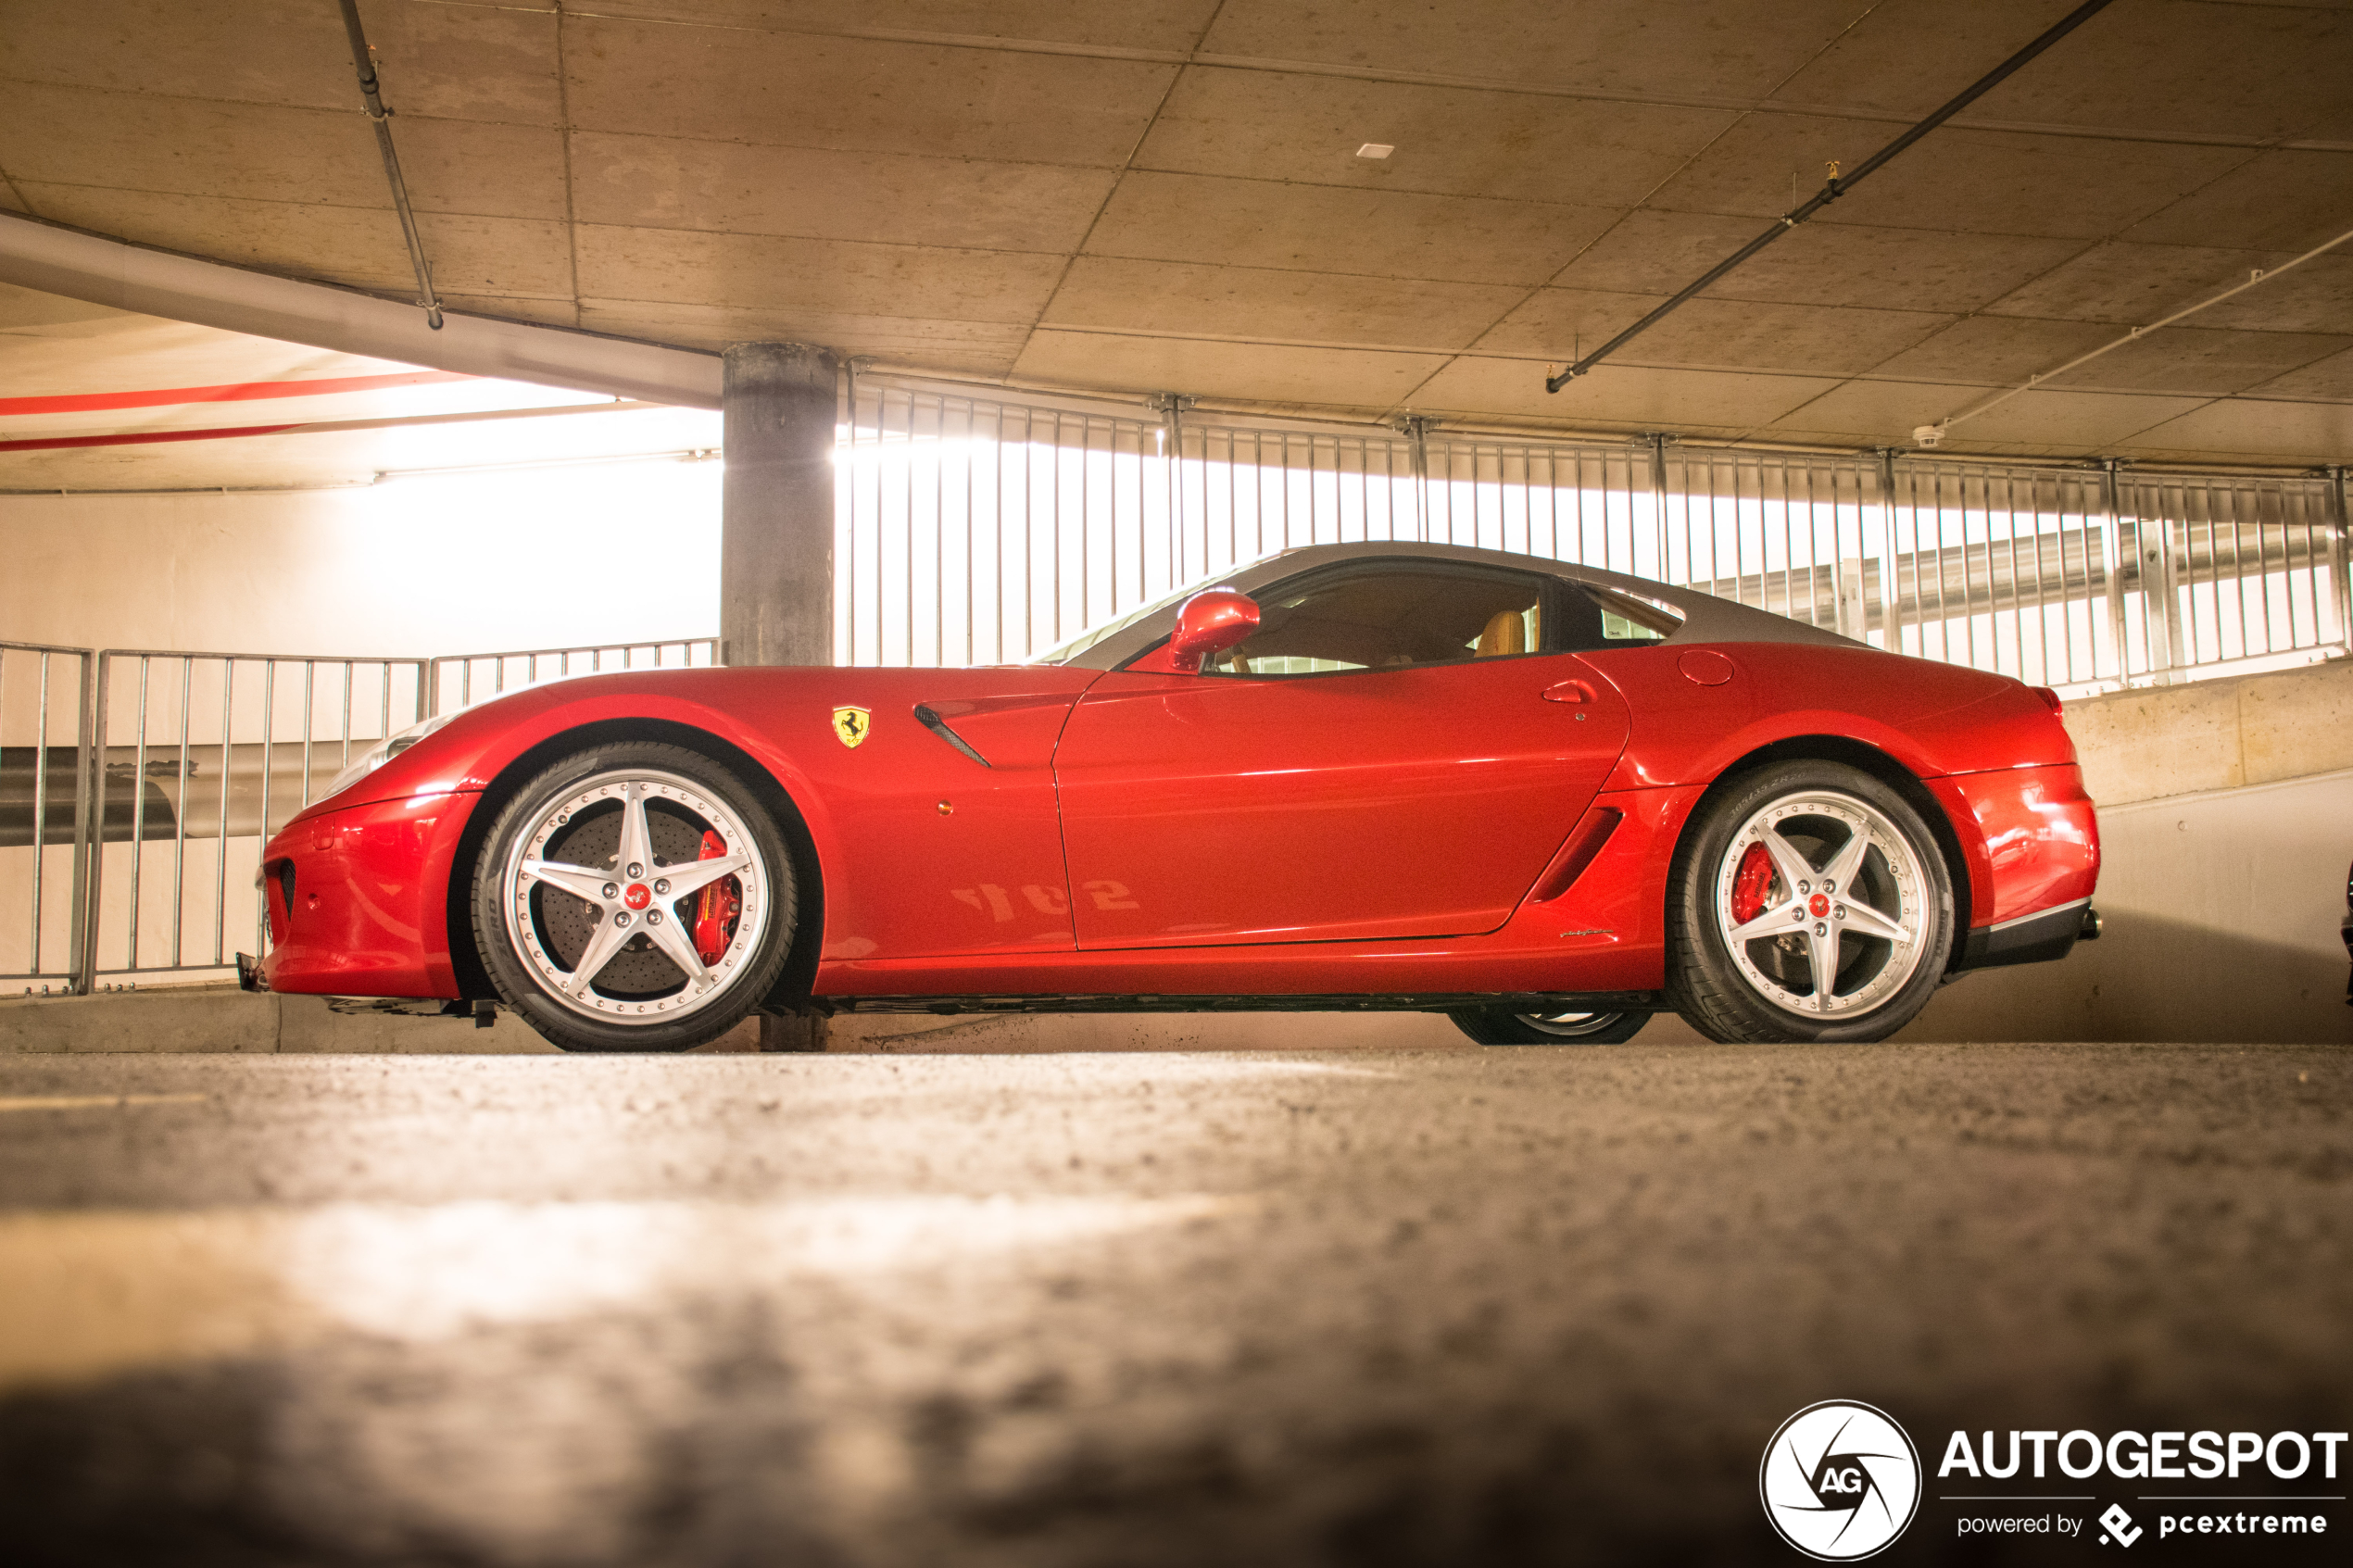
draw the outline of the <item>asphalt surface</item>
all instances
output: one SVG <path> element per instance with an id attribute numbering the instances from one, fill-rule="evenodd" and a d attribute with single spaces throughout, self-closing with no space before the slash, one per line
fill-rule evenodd
<path id="1" fill-rule="evenodd" d="M 571 1058 L 19 1058 L 0 1062 L 0 1535 L 12 1563 L 1091 1565 L 1804 1562 L 1769 1534 L 1757 1496 L 1758 1460 L 1784 1417 L 1827 1398 L 1870 1401 L 1903 1424 L 1931 1471 L 1919 1517 L 1882 1562 L 2084 1561 L 2097 1526 L 2072 1540 L 1967 1537 L 1933 1469 L 1952 1429 L 2344 1430 L 2353 1413 L 2353 1066 L 2340 1047 L 1710 1047 L 1615 1048 L 1161 1056 Z M 2340 1561 L 2353 1511 L 2324 1502 L 2335 1537 L 2234 1556 L 2203 1540 L 2162 1543 L 2170 1561 Z M 2151 1485 L 2101 1479 L 2041 1511 L 2091 1514 Z M 2343 1494 L 2344 1480 L 2220 1489 Z"/>

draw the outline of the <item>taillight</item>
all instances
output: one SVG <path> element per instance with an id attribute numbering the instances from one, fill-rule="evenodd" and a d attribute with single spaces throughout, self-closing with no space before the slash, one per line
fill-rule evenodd
<path id="1" fill-rule="evenodd" d="M 2029 688 L 2055 713 L 2061 713 L 2063 709 L 2062 699 L 2057 692 L 2049 687 L 2038 687 Z"/>

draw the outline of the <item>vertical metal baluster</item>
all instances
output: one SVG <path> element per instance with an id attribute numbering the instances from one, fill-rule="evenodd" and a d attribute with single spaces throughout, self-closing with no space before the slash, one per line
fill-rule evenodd
<path id="1" fill-rule="evenodd" d="M 948 459 L 946 429 L 948 399 L 943 394 L 935 400 L 936 426 L 934 453 L 935 499 L 933 555 L 935 584 L 934 644 L 934 668 L 948 664 L 945 621 L 945 571 L 947 547 L 945 469 Z"/>
<path id="2" fill-rule="evenodd" d="M 976 489 L 974 471 L 978 458 L 977 408 L 972 399 L 965 399 L 964 482 L 964 617 L 965 667 L 969 667 L 976 661 L 976 645 L 975 626 L 976 566 L 974 558 L 976 535 L 975 521 Z"/>
<path id="3" fill-rule="evenodd" d="M 2125 603 L 2124 562 L 2116 459 L 2103 460 L 2099 478 L 2100 533 L 2107 619 L 2115 667 L 2113 674 L 2120 684 L 2128 684 L 2130 672 L 2130 646 Z M 2100 672 L 2095 651 L 2093 674 L 2098 679 Z"/>
<path id="4" fill-rule="evenodd" d="M 1291 495 L 1290 433 L 1286 431 L 1280 437 L 1277 477 L 1281 500 L 1281 524 L 1283 547 L 1288 548 L 1292 545 Z"/>
<path id="5" fill-rule="evenodd" d="M 274 693 L 276 659 L 264 661 L 261 801 L 258 847 L 262 862 L 266 864 L 266 851 L 271 835 L 274 769 Z M 262 888 L 258 911 L 256 959 L 262 957 L 269 950 L 266 887 Z M 420 704 L 423 699 L 422 675 L 419 688 Z"/>
<path id="6" fill-rule="evenodd" d="M 183 961 L 183 924 L 187 812 L 190 795 L 190 732 L 194 658 L 182 656 L 179 660 L 182 677 L 180 694 L 178 762 L 178 786 L 174 815 L 173 899 L 171 910 L 171 968 L 180 968 Z"/>
<path id="7" fill-rule="evenodd" d="M 88 819 L 83 836 L 88 870 L 78 917 L 82 926 L 79 991 L 83 995 L 95 989 L 95 977 L 103 971 L 103 916 L 104 859 L 106 824 L 107 738 L 112 719 L 110 695 L 112 652 L 94 649 L 91 655 L 92 710 L 89 732 L 90 755 L 80 787 L 88 797 Z"/>
<path id="8" fill-rule="evenodd" d="M 845 586 L 842 601 L 842 628 L 837 639 L 837 660 L 847 667 L 856 664 L 858 593 L 858 570 L 860 440 L 860 388 L 853 362 L 846 367 L 848 414 L 848 452 L 843 455 L 843 470 L 837 475 L 837 487 L 847 495 L 847 526 L 840 551 Z"/>
<path id="9" fill-rule="evenodd" d="M 1021 597 L 1024 655 L 1038 648 L 1033 619 L 1036 595 L 1034 549 L 1036 456 L 1035 427 L 1036 410 L 1024 407 L 1023 413 L 1025 428 L 1023 446 L 1021 525 L 1020 535 L 1022 554 Z"/>
<path id="10" fill-rule="evenodd" d="M 2262 506 L 2264 492 L 2259 488 L 2255 493 L 2256 513 L 2255 523 L 2258 569 L 2257 588 L 2262 609 L 2264 653 L 2281 651 L 2281 646 L 2274 631 L 2271 601 L 2267 547 Z M 2283 490 L 2271 492 L 2279 495 L 2284 586 L 2292 580 L 2285 575 L 2287 556 L 2286 497 Z M 2287 646 L 2294 647 L 2293 618 Z M 2234 551 L 2238 540 L 2234 533 Z"/>
<path id="11" fill-rule="evenodd" d="M 2348 506 L 2347 491 L 2347 469 L 2334 466 L 2327 470 L 2324 541 L 2330 600 L 2337 642 L 2353 654 L 2353 576 L 2348 576 L 2348 568 L 2353 568 L 2347 548 Z"/>
<path id="12" fill-rule="evenodd" d="M 1952 620 L 1947 584 L 1945 536 L 1946 533 L 1945 474 L 1941 466 L 1930 469 L 1931 506 L 1935 520 L 1940 657 L 1950 659 L 1953 650 Z M 1961 513 L 1961 533 L 1959 553 L 1962 600 L 1965 629 L 1971 583 L 1966 510 Z"/>
<path id="13" fill-rule="evenodd" d="M 303 683 L 302 774 L 301 803 L 306 807 L 309 802 L 314 771 L 313 742 L 313 727 L 315 709 L 315 659 L 305 659 Z"/>
<path id="14" fill-rule="evenodd" d="M 36 706 L 36 741 L 34 750 L 34 797 L 31 899 L 30 969 L 35 976 L 42 972 L 41 957 L 44 879 L 48 839 L 47 805 L 47 751 L 51 654 L 45 648 L 37 655 L 38 700 Z"/>
<path id="15" fill-rule="evenodd" d="M 352 719 L 354 677 L 352 660 L 342 660 L 342 696 L 340 731 L 341 738 L 341 759 L 338 769 L 346 769 L 350 766 L 351 723 Z"/>
<path id="16" fill-rule="evenodd" d="M 2007 601 L 2013 616 L 2012 647 L 2019 668 L 2022 671 L 2022 646 L 2017 633 L 2017 569 L 2015 520 L 1997 507 L 1995 497 L 1997 482 L 2006 480 L 2006 473 L 1988 468 L 1982 480 L 1986 543 L 1985 575 L 1988 590 L 1987 642 L 1990 665 L 1995 672 L 2004 672 L 2001 650 L 2001 615 L 2006 601 L 2002 584 L 2001 567 L 1996 560 L 1996 520 L 2008 530 L 2003 537 L 2003 557 L 2010 575 Z"/>
<path id="17" fill-rule="evenodd" d="M 104 703 L 100 689 L 102 655 L 95 649 L 78 653 L 75 842 L 69 947 L 72 994 L 88 996 L 94 988 L 98 944 L 99 852 L 102 847 L 104 808 Z"/>
<path id="18" fill-rule="evenodd" d="M 220 786 L 216 845 L 216 894 L 213 924 L 214 945 L 212 959 L 214 966 L 223 965 L 225 951 L 225 911 L 231 758 L 233 709 L 233 659 L 223 658 L 223 673 Z"/>
<path id="19" fill-rule="evenodd" d="M 1063 573 L 1061 546 L 1062 519 L 1063 415 L 1058 409 L 1053 411 L 1050 453 L 1051 464 L 1050 550 L 1051 583 L 1050 643 L 1059 643 L 1063 639 L 1062 600 Z"/>

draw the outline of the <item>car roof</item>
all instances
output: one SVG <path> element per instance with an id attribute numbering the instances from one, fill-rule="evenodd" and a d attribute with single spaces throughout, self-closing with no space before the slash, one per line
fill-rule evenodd
<path id="1" fill-rule="evenodd" d="M 1701 592 L 1585 565 L 1487 548 L 1406 541 L 1369 541 L 1302 546 L 1282 550 L 1240 565 L 1202 585 L 1229 586 L 1251 595 L 1327 566 L 1395 559 L 1453 562 L 1545 574 L 1609 590 L 1667 607 L 1681 618 L 1682 624 L 1663 640 L 1671 643 L 1773 642 L 1854 647 L 1868 646 L 1809 624 Z M 1064 662 L 1071 668 L 1116 669 L 1169 636 L 1179 606 L 1171 604 L 1074 655 Z"/>

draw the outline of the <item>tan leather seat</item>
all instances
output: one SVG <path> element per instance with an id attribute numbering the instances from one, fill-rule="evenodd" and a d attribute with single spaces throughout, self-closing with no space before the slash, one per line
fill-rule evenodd
<path id="1" fill-rule="evenodd" d="M 1482 658 L 1527 653 L 1527 612 L 1516 610 L 1503 610 L 1495 613 L 1486 624 L 1476 646 L 1474 657 Z"/>

